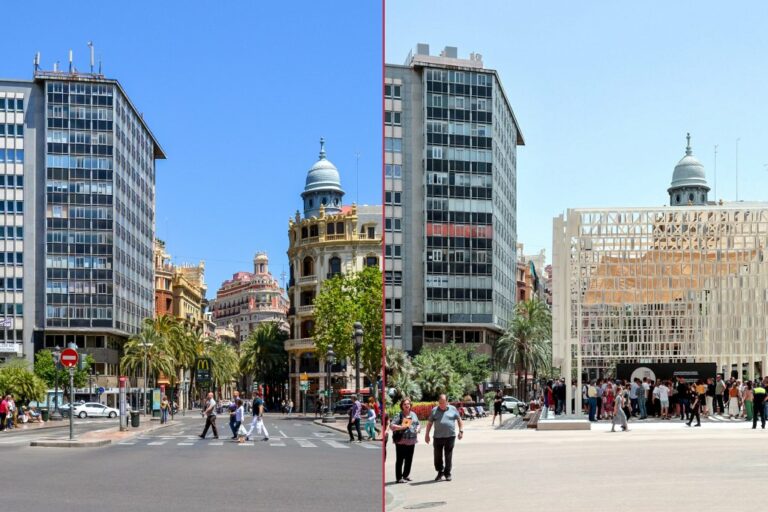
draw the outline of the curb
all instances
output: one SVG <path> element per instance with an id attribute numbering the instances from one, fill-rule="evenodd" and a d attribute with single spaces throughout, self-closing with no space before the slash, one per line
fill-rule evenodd
<path id="1" fill-rule="evenodd" d="M 40 441 L 32 441 L 29 446 L 36 447 L 72 448 L 88 448 L 105 446 L 111 444 L 112 440 L 105 440 L 85 441 L 75 440 L 71 441 L 67 440 L 53 440 L 47 441 L 44 440 Z"/>
<path id="2" fill-rule="evenodd" d="M 333 423 L 323 423 L 321 419 L 316 419 L 318 420 L 313 420 L 313 423 L 344 434 L 348 434 L 346 427 L 346 421 L 344 421 Z M 381 432 L 381 427 L 378 425 L 376 425 L 376 431 L 379 435 Z M 382 439 L 377 439 L 371 442 L 380 442 Z M 336 426 L 339 425 L 345 425 L 343 426 Z"/>

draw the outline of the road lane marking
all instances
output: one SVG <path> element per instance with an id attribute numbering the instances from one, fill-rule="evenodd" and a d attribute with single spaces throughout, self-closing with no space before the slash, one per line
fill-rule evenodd
<path id="1" fill-rule="evenodd" d="M 137 443 L 133 442 L 122 442 L 117 444 L 122 445 L 129 446 L 134 445 Z"/>
<path id="2" fill-rule="evenodd" d="M 359 445 L 361 446 L 361 447 L 369 449 L 378 449 L 380 448 L 380 444 L 364 443 Z"/>
<path id="3" fill-rule="evenodd" d="M 179 446 L 190 446 L 194 445 L 194 443 L 182 442 L 176 444 Z"/>
<path id="4" fill-rule="evenodd" d="M 158 446 L 163 445 L 167 442 L 165 441 L 155 441 L 157 442 L 152 442 L 148 443 L 148 446 Z"/>
<path id="5" fill-rule="evenodd" d="M 283 436 L 281 437 L 286 438 L 288 437 L 282 430 L 278 430 L 278 432 Z"/>
<path id="6" fill-rule="evenodd" d="M 219 441 L 215 442 L 211 442 L 207 444 L 210 446 L 223 446 L 223 441 Z"/>
<path id="7" fill-rule="evenodd" d="M 346 449 L 350 448 L 348 444 L 343 444 L 337 441 L 333 440 L 323 440 L 323 442 L 334 448 L 339 448 Z"/>
<path id="8" fill-rule="evenodd" d="M 285 443 L 277 442 L 276 442 L 269 443 L 269 446 L 276 447 L 285 447 L 286 445 Z"/>
<path id="9" fill-rule="evenodd" d="M 304 448 L 313 448 L 318 446 L 316 445 L 310 441 L 306 440 L 298 439 L 296 440 L 299 445 Z"/>

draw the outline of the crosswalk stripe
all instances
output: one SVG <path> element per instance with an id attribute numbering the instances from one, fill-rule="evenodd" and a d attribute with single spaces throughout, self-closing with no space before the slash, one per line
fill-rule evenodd
<path id="1" fill-rule="evenodd" d="M 122 442 L 117 444 L 122 445 L 129 446 L 134 445 L 137 443 L 133 442 Z"/>
<path id="2" fill-rule="evenodd" d="M 302 447 L 307 448 L 313 448 L 318 446 L 316 445 L 310 441 L 306 440 L 297 440 L 298 444 Z"/>
<path id="3" fill-rule="evenodd" d="M 212 446 L 223 446 L 223 441 L 219 441 L 215 442 L 211 442 L 207 445 Z"/>
<path id="4" fill-rule="evenodd" d="M 364 444 L 360 445 L 361 447 L 369 449 L 379 449 L 380 447 L 380 443 L 373 443 L 375 444 L 367 443 L 362 443 Z"/>
<path id="5" fill-rule="evenodd" d="M 193 443 L 185 442 L 181 442 L 176 444 L 179 446 L 191 446 L 195 444 Z"/>
<path id="6" fill-rule="evenodd" d="M 269 446 L 276 447 L 285 447 L 286 445 L 285 443 L 273 442 L 269 444 Z"/>
<path id="7" fill-rule="evenodd" d="M 158 441 L 156 442 L 152 442 L 148 443 L 148 446 L 156 446 L 163 445 L 167 442 L 165 441 Z"/>
<path id="8" fill-rule="evenodd" d="M 323 440 L 323 442 L 334 448 L 337 448 L 348 449 L 350 445 L 346 445 L 334 440 Z"/>

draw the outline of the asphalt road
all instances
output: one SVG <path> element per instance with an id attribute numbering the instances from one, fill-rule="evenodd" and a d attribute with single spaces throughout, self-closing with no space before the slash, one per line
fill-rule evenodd
<path id="1" fill-rule="evenodd" d="M 1 510 L 10 512 L 53 508 L 59 512 L 81 512 L 109 510 L 114 512 L 143 510 L 162 511 L 209 512 L 212 507 L 276 512 L 309 509 L 314 512 L 335 511 L 380 511 L 382 507 L 381 443 L 348 443 L 346 435 L 315 425 L 311 421 L 270 415 L 266 422 L 270 435 L 270 441 L 256 440 L 242 445 L 230 441 L 231 433 L 224 417 L 218 421 L 220 440 L 198 438 L 204 422 L 195 414 L 182 418 L 177 416 L 177 425 L 102 448 L 84 449 L 60 448 L 34 448 L 27 445 L 0 444 L 0 479 L 3 483 Z"/>
<path id="2" fill-rule="evenodd" d="M 58 425 L 53 428 L 32 429 L 30 430 L 14 429 L 0 432 L 0 454 L 4 453 L 3 452 L 5 446 L 18 446 L 29 445 L 30 441 L 46 438 L 57 438 L 68 439 L 69 433 L 69 419 L 65 418 L 64 420 L 54 423 Z M 80 419 L 74 418 L 74 432 L 75 436 L 87 432 L 119 426 L 119 419 L 97 418 Z"/>

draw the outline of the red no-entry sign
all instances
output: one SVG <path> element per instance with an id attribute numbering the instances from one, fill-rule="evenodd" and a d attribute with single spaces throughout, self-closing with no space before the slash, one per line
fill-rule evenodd
<path id="1" fill-rule="evenodd" d="M 68 347 L 61 352 L 60 359 L 62 366 L 69 368 L 73 368 L 77 365 L 79 356 L 77 351 Z"/>

